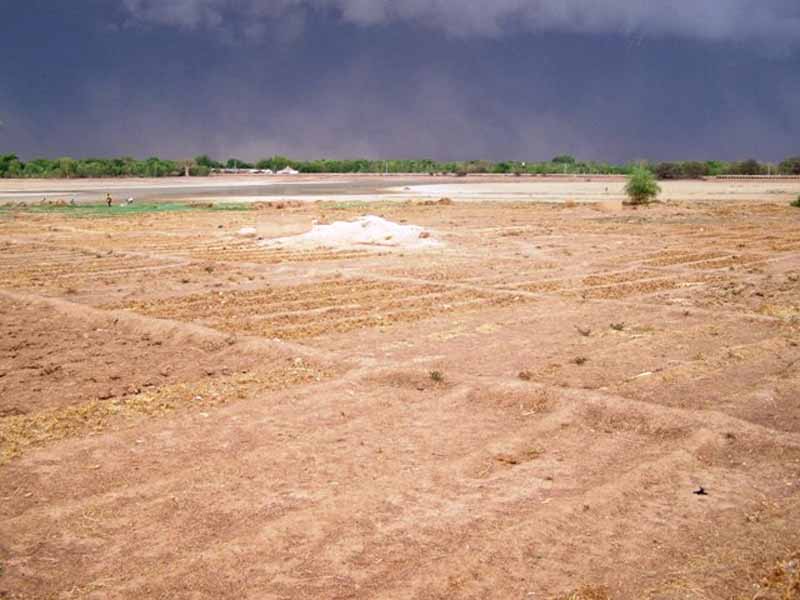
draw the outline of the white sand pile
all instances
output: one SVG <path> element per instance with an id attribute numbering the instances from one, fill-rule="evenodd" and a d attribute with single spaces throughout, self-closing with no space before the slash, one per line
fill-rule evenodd
<path id="1" fill-rule="evenodd" d="M 350 222 L 340 221 L 325 225 L 315 224 L 311 231 L 300 235 L 264 241 L 260 245 L 269 246 L 347 248 L 355 246 L 370 246 L 391 247 L 407 249 L 424 249 L 438 247 L 442 244 L 421 227 L 410 225 L 401 225 L 377 216 L 367 215 Z"/>
<path id="2" fill-rule="evenodd" d="M 243 227 L 238 231 L 238 235 L 244 237 L 256 237 L 257 233 L 256 228 L 252 227 Z"/>

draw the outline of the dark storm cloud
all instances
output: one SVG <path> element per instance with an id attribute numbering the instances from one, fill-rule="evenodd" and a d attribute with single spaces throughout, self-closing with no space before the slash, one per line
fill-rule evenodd
<path id="1" fill-rule="evenodd" d="M 800 151 L 800 84 L 799 7 L 793 2 L 756 3 L 745 0 L 643 3 L 615 1 L 458 1 L 274 0 L 77 0 L 67 3 L 27 0 L 0 21 L 0 49 L 7 58 L 0 73 L 0 151 L 32 156 L 131 154 L 182 157 L 207 152 L 219 157 L 256 158 L 278 152 L 299 157 L 424 156 L 435 158 L 546 159 L 562 151 L 601 160 L 625 161 L 640 158 L 778 159 Z"/>
<path id="2" fill-rule="evenodd" d="M 618 33 L 655 36 L 674 35 L 709 40 L 756 40 L 795 46 L 800 40 L 800 5 L 794 0 L 677 0 L 653 2 L 632 0 L 494 0 L 487 2 L 475 0 L 143 0 L 121 0 L 132 17 L 145 21 L 188 28 L 221 28 L 237 19 L 256 20 L 275 20 L 286 16 L 326 10 L 344 22 L 367 26 L 397 22 L 408 22 L 443 31 L 456 36 L 485 35 L 494 36 L 517 30 L 581 33 Z"/>

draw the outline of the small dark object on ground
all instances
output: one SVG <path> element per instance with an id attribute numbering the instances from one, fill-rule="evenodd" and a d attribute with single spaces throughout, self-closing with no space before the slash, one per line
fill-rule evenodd
<path id="1" fill-rule="evenodd" d="M 624 322 L 620 322 L 618 323 L 611 323 L 610 326 L 611 329 L 617 331 L 623 331 L 625 327 L 625 323 Z"/>
<path id="2" fill-rule="evenodd" d="M 704 488 L 705 487 L 700 486 L 698 490 L 693 491 L 693 494 L 701 496 L 707 496 L 708 494 Z"/>
<path id="3" fill-rule="evenodd" d="M 444 375 L 439 371 L 431 371 L 429 374 L 431 380 L 435 382 L 439 383 L 444 381 Z"/>
<path id="4" fill-rule="evenodd" d="M 529 381 L 533 378 L 530 372 L 526 370 L 525 370 L 518 372 L 518 378 L 521 380 L 525 381 Z"/>
<path id="5" fill-rule="evenodd" d="M 584 329 L 578 326 L 576 326 L 577 331 L 583 336 L 586 337 L 590 336 L 592 332 L 591 328 L 588 328 Z"/>

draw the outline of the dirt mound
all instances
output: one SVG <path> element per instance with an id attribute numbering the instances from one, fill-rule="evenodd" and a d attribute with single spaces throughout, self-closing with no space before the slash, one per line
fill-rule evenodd
<path id="1" fill-rule="evenodd" d="M 282 246 L 297 247 L 315 247 L 346 248 L 356 246 L 374 246 L 410 249 L 425 249 L 439 247 L 443 245 L 422 228 L 414 225 L 401 225 L 377 216 L 367 215 L 349 222 L 339 221 L 329 224 L 314 224 L 311 230 L 304 234 L 265 241 L 261 245 L 268 247 Z"/>

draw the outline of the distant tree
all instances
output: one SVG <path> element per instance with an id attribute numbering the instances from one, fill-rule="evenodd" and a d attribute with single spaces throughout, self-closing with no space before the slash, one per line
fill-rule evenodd
<path id="1" fill-rule="evenodd" d="M 670 162 L 661 162 L 653 167 L 653 171 L 657 178 L 663 180 L 669 180 L 680 179 L 684 177 L 684 171 L 680 163 Z"/>
<path id="2" fill-rule="evenodd" d="M 686 162 L 661 162 L 651 168 L 651 169 L 658 179 L 666 180 L 687 179 L 699 179 L 709 174 L 709 166 L 705 163 L 694 161 Z"/>
<path id="3" fill-rule="evenodd" d="M 179 166 L 173 161 L 164 160 L 157 157 L 149 157 L 148 159 L 139 162 L 138 169 L 142 176 L 151 177 L 162 177 L 180 173 L 181 170 Z"/>
<path id="4" fill-rule="evenodd" d="M 42 158 L 38 158 L 24 164 L 24 168 L 23 172 L 25 177 L 31 177 L 38 178 L 52 176 L 52 172 L 54 171 L 54 161 Z"/>
<path id="5" fill-rule="evenodd" d="M 247 162 L 236 158 L 231 158 L 226 161 L 225 167 L 231 169 L 250 169 L 255 168 L 253 164 Z"/>
<path id="6" fill-rule="evenodd" d="M 256 163 L 256 167 L 260 169 L 270 169 L 274 171 L 282 170 L 288 166 L 304 172 L 339 172 L 337 171 L 330 171 L 332 161 L 323 160 L 313 161 L 303 164 L 297 161 L 293 161 L 288 158 L 283 156 L 276 155 L 270 158 L 260 160 Z"/>
<path id="7" fill-rule="evenodd" d="M 691 161 L 683 163 L 682 168 L 684 176 L 689 179 L 701 179 L 701 178 L 709 175 L 709 168 L 706 163 L 695 161 Z"/>
<path id="8" fill-rule="evenodd" d="M 737 163 L 732 167 L 733 174 L 742 175 L 759 175 L 764 173 L 765 169 L 759 162 L 754 159 L 748 159 L 748 160 Z"/>
<path id="9" fill-rule="evenodd" d="M 203 167 L 209 170 L 222 168 L 222 163 L 212 159 L 207 155 L 203 154 L 198 156 L 194 159 L 195 164 L 199 167 Z"/>
<path id="10" fill-rule="evenodd" d="M 194 164 L 190 168 L 190 176 L 207 176 L 210 174 L 210 170 L 208 166 Z"/>
<path id="11" fill-rule="evenodd" d="M 730 172 L 730 166 L 727 162 L 710 160 L 703 163 L 707 166 L 708 175 L 712 176 L 716 176 L 724 174 Z"/>
<path id="12" fill-rule="evenodd" d="M 176 161 L 177 166 L 182 170 L 182 175 L 187 177 L 191 175 L 192 169 L 197 166 L 197 165 L 194 159 L 184 159 Z"/>
<path id="13" fill-rule="evenodd" d="M 660 186 L 656 183 L 653 173 L 649 170 L 642 167 L 637 167 L 632 172 L 625 187 L 625 191 L 630 200 L 631 204 L 645 204 L 651 201 L 657 197 L 661 190 Z"/>
<path id="14" fill-rule="evenodd" d="M 780 173 L 790 175 L 800 175 L 800 156 L 796 156 L 794 157 L 790 157 L 781 162 L 778 168 Z"/>
<path id="15" fill-rule="evenodd" d="M 493 168 L 493 164 L 491 162 L 484 160 L 475 160 L 469 161 L 466 165 L 467 171 L 470 173 L 490 173 Z"/>
<path id="16" fill-rule="evenodd" d="M 57 177 L 69 178 L 76 177 L 78 170 L 78 162 L 71 158 L 67 157 L 63 157 L 56 160 L 57 168 Z"/>
<path id="17" fill-rule="evenodd" d="M 571 165 L 576 163 L 576 159 L 573 156 L 566 154 L 562 155 L 559 155 L 553 158 L 551 162 L 558 164 L 566 164 Z"/>
<path id="18" fill-rule="evenodd" d="M 5 154 L 0 156 L 0 177 L 4 177 L 11 176 L 12 166 L 17 170 L 17 169 L 21 164 L 16 154 Z"/>

